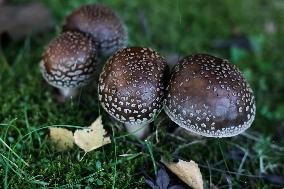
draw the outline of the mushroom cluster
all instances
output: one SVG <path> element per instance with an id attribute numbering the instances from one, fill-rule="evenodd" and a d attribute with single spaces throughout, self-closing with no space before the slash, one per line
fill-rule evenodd
<path id="1" fill-rule="evenodd" d="M 98 60 L 98 55 L 110 55 L 121 48 L 126 47 L 127 43 L 127 33 L 125 25 L 115 12 L 111 9 L 105 6 L 94 4 L 84 5 L 75 10 L 66 18 L 63 33 L 49 43 L 43 55 L 40 65 L 41 71 L 44 79 L 52 86 L 59 89 L 61 96 L 58 100 L 63 101 L 68 98 L 75 96 L 78 88 L 89 83 L 92 79 L 97 70 Z"/>
<path id="2" fill-rule="evenodd" d="M 170 76 L 167 71 L 167 62 L 157 52 L 149 48 L 135 47 L 126 48 L 128 36 L 126 28 L 119 16 L 110 8 L 100 5 L 83 5 L 66 17 L 64 27 L 64 32 L 58 37 L 51 41 L 43 55 L 43 59 L 40 64 L 43 78 L 51 85 L 59 89 L 64 97 L 74 96 L 77 89 L 91 81 L 98 65 L 97 56 L 102 55 L 110 55 L 99 77 L 98 87 L 99 101 L 108 114 L 123 124 L 129 132 L 140 138 L 145 137 L 149 130 L 149 125 L 163 108 L 170 119 L 181 127 L 191 132 L 208 137 L 229 137 L 237 135 L 249 128 L 254 120 L 256 109 L 253 91 L 239 70 L 227 60 L 206 54 L 197 54 L 186 57 L 179 61 Z"/>
<path id="3" fill-rule="evenodd" d="M 124 123 L 128 131 L 132 133 L 139 138 L 143 138 L 146 134 L 147 125 L 153 120 L 155 116 L 160 110 L 163 99 L 165 113 L 176 123 L 181 127 L 196 134 L 208 137 L 229 137 L 234 136 L 244 131 L 251 126 L 254 119 L 256 110 L 255 99 L 251 88 L 236 66 L 228 62 L 228 60 L 205 54 L 197 54 L 186 57 L 178 62 L 173 71 L 169 82 L 167 86 L 165 98 L 163 97 L 165 84 L 167 81 L 166 63 L 158 54 L 150 49 L 146 48 L 134 47 L 136 48 L 126 48 L 119 51 L 108 60 L 100 76 L 99 83 L 99 98 L 103 107 L 109 114 L 120 122 Z M 138 129 L 141 132 L 133 132 Z"/>

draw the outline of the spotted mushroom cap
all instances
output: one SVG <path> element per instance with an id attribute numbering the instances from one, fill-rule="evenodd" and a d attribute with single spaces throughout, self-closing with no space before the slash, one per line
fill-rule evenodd
<path id="1" fill-rule="evenodd" d="M 64 30 L 78 30 L 82 32 L 90 34 L 94 38 L 96 42 L 98 42 L 100 54 L 106 55 L 110 55 L 114 53 L 117 49 L 123 48 L 127 46 L 128 37 L 126 28 L 124 24 L 117 14 L 111 9 L 105 6 L 101 5 L 93 4 L 88 5 L 84 5 L 80 7 L 74 11 L 66 18 L 65 23 Z"/>
<path id="2" fill-rule="evenodd" d="M 235 65 L 229 63 L 227 60 L 204 54 L 197 54 L 180 60 L 174 69 L 167 90 L 167 94 L 165 100 L 165 111 L 170 118 L 180 126 L 192 132 L 209 137 L 229 137 L 234 136 L 242 132 L 251 126 L 255 116 L 256 107 L 255 104 L 255 98 L 249 85 Z"/>
<path id="3" fill-rule="evenodd" d="M 87 84 L 90 80 L 94 74 L 97 62 L 97 52 L 95 44 L 90 37 L 88 37 L 78 32 L 67 32 L 62 34 L 58 37 L 53 40 L 48 44 L 47 48 L 43 54 L 43 59 L 40 66 L 42 74 L 45 80 L 51 85 L 58 88 L 75 88 Z"/>
<path id="4" fill-rule="evenodd" d="M 99 79 L 99 98 L 102 105 L 109 114 L 119 121 L 125 123 L 132 125 L 141 124 L 141 125 L 150 123 L 159 112 L 161 109 L 163 104 L 162 102 L 164 98 L 165 82 L 167 67 L 165 60 L 156 52 L 149 48 L 133 47 L 131 48 L 126 48 L 118 51 L 108 60 L 104 67 Z"/>

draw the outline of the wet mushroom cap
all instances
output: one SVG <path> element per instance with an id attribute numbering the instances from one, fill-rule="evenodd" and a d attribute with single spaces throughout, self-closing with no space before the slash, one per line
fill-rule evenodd
<path id="1" fill-rule="evenodd" d="M 64 28 L 66 30 L 78 30 L 82 32 L 90 34 L 94 38 L 96 42 L 98 42 L 100 54 L 107 55 L 114 53 L 117 49 L 123 48 L 127 46 L 128 37 L 126 28 L 124 24 L 117 14 L 111 9 L 107 7 L 102 5 L 91 4 L 89 5 L 84 5 L 80 7 L 74 11 L 66 18 Z"/>
<path id="2" fill-rule="evenodd" d="M 131 48 L 126 48 L 118 51 L 109 59 L 104 67 L 99 79 L 99 98 L 103 106 L 108 113 L 116 119 L 121 122 L 134 125 L 141 124 L 147 124 L 151 122 L 161 109 L 163 104 L 165 85 L 166 62 L 158 53 L 149 48 L 133 47 Z"/>
<path id="3" fill-rule="evenodd" d="M 55 87 L 60 88 L 75 88 L 87 84 L 92 77 L 94 73 L 96 67 L 97 61 L 97 52 L 95 44 L 91 38 L 81 33 L 77 32 L 65 32 L 58 37 L 53 40 L 48 44 L 47 48 L 43 54 L 43 60 L 41 63 L 41 71 L 45 80 L 50 84 Z"/>
<path id="4" fill-rule="evenodd" d="M 204 54 L 197 54 L 180 60 L 174 69 L 167 90 L 167 94 L 165 100 L 165 111 L 170 118 L 180 126 L 192 132 L 209 137 L 228 137 L 236 135 L 242 132 L 251 126 L 255 116 L 255 99 L 252 91 L 249 85 L 235 65 L 229 63 L 227 60 Z"/>

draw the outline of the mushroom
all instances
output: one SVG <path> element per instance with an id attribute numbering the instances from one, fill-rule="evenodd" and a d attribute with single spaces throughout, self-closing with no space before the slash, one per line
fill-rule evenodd
<path id="1" fill-rule="evenodd" d="M 128 132 L 133 134 L 140 138 L 142 138 L 146 136 L 149 129 L 148 124 L 153 121 L 163 106 L 164 92 L 166 85 L 165 80 L 167 68 L 165 60 L 156 52 L 149 48 L 134 47 L 130 48 L 126 48 L 118 51 L 107 61 L 99 78 L 99 98 L 102 105 L 107 112 L 118 121 L 124 123 Z"/>
<path id="2" fill-rule="evenodd" d="M 229 137 L 237 135 L 249 128 L 254 120 L 256 108 L 255 103 L 255 98 L 252 90 L 247 82 L 235 65 L 231 64 L 227 60 L 209 55 L 205 54 L 197 54 L 185 58 L 179 61 L 175 67 L 170 79 L 164 103 L 164 110 L 170 119 L 182 127 L 192 132 L 203 136 L 212 137 Z"/>
<path id="3" fill-rule="evenodd" d="M 90 34 L 95 40 L 99 46 L 99 54 L 107 56 L 112 54 L 119 49 L 127 46 L 128 37 L 126 28 L 124 24 L 117 14 L 111 9 L 105 6 L 101 5 L 93 4 L 85 5 L 80 7 L 74 11 L 66 18 L 64 26 L 64 30 L 78 30 L 82 32 Z"/>
<path id="4" fill-rule="evenodd" d="M 41 71 L 44 79 L 51 85 L 56 88 L 58 88 L 61 93 L 63 98 L 62 100 L 76 95 L 78 87 L 86 85 L 92 78 L 94 74 L 97 61 L 97 52 L 95 44 L 91 38 L 81 33 L 77 32 L 65 32 L 55 39 L 48 44 L 47 48 L 43 54 L 43 58 L 40 64 Z"/>

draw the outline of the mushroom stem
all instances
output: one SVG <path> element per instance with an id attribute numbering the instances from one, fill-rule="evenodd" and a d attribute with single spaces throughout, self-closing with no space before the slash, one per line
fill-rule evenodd
<path id="1" fill-rule="evenodd" d="M 129 133 L 135 136 L 140 139 L 143 139 L 144 138 L 149 134 L 150 130 L 149 124 L 134 124 L 136 125 L 132 124 L 129 124 L 125 123 L 125 127 L 128 132 Z"/>
<path id="2" fill-rule="evenodd" d="M 60 89 L 60 93 L 64 99 L 71 98 L 75 97 L 77 95 L 78 91 L 78 89 L 76 88 L 60 88 L 59 91 Z"/>

